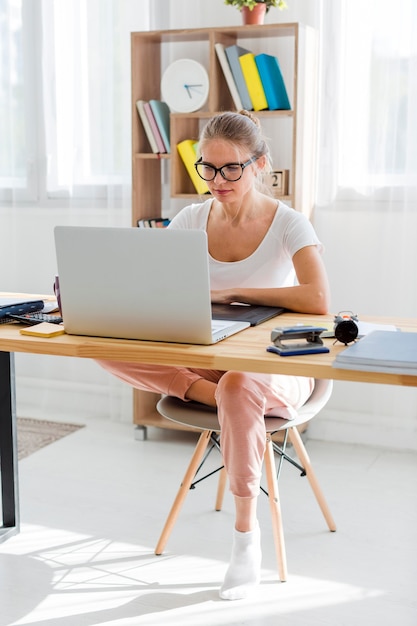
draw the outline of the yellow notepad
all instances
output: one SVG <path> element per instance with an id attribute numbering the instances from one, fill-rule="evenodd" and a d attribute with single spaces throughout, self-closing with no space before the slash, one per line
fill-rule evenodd
<path id="1" fill-rule="evenodd" d="M 25 327 L 20 330 L 20 334 L 25 335 L 42 337 L 47 338 L 57 336 L 65 333 L 65 330 L 63 326 L 47 322 L 43 322 L 32 326 Z"/>

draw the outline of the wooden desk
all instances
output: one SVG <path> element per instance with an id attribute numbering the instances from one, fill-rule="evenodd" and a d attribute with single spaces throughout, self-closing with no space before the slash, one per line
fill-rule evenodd
<path id="1" fill-rule="evenodd" d="M 107 359 L 132 362 L 179 365 L 224 370 L 236 370 L 269 373 L 278 373 L 328 379 L 409 386 L 417 386 L 417 376 L 336 369 L 331 366 L 337 353 L 344 349 L 344 345 L 334 344 L 334 339 L 326 339 L 325 343 L 330 349 L 330 353 L 289 357 L 282 357 L 266 352 L 266 348 L 270 343 L 270 330 L 276 326 L 287 326 L 299 323 L 320 324 L 333 320 L 333 316 L 317 316 L 294 314 L 285 314 L 256 327 L 250 328 L 213 346 L 208 346 L 99 338 L 63 335 L 46 339 L 20 335 L 19 326 L 14 324 L 0 324 L 0 450 L 2 494 L 3 525 L 0 529 L 0 541 L 17 532 L 19 527 L 16 423 L 14 393 L 15 387 L 13 361 L 14 352 L 96 359 Z M 417 319 L 374 318 L 370 321 L 395 325 L 404 330 L 417 332 Z"/>

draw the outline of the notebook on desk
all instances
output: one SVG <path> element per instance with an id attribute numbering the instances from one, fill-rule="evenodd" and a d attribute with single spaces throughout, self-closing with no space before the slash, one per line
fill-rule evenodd
<path id="1" fill-rule="evenodd" d="M 375 330 L 341 352 L 337 354 L 332 366 L 336 368 L 399 374 L 417 375 L 417 332 L 395 332 L 383 330 Z"/>
<path id="2" fill-rule="evenodd" d="M 286 308 L 278 307 L 255 305 L 247 305 L 238 303 L 234 304 L 222 304 L 212 303 L 212 317 L 221 320 L 231 320 L 231 319 L 249 322 L 251 326 L 255 326 L 283 313 L 286 312 Z"/>
<path id="3" fill-rule="evenodd" d="M 199 344 L 212 344 L 250 326 L 250 322 L 212 320 L 206 232 L 197 230 L 56 226 L 55 241 L 64 325 L 67 334 Z"/>

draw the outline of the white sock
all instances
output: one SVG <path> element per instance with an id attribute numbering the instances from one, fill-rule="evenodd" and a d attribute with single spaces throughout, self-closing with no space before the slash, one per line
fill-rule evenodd
<path id="1" fill-rule="evenodd" d="M 240 532 L 234 529 L 233 536 L 233 542 L 231 560 L 222 586 L 219 594 L 222 599 L 235 600 L 246 598 L 254 587 L 259 584 L 260 579 L 261 557 L 261 545 L 259 524 L 254 530 L 247 532 Z"/>

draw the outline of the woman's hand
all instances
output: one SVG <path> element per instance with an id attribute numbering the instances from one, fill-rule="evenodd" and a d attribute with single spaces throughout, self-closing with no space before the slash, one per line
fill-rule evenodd
<path id="1" fill-rule="evenodd" d="M 236 301 L 235 295 L 229 290 L 211 290 L 211 302 L 219 304 L 229 304 Z"/>

